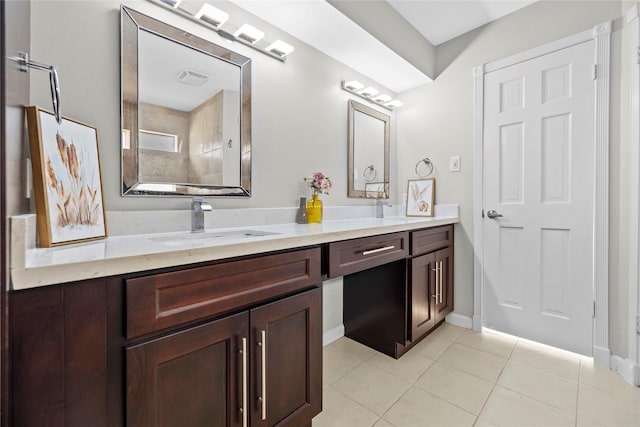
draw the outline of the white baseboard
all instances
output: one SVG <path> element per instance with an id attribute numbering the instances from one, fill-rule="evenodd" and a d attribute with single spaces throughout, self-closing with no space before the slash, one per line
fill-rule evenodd
<path id="1" fill-rule="evenodd" d="M 604 347 L 594 346 L 593 349 L 593 355 L 594 365 L 601 367 L 611 368 L 611 353 L 609 349 Z"/>
<path id="2" fill-rule="evenodd" d="M 626 382 L 636 387 L 640 387 L 640 365 L 636 364 L 632 361 L 628 359 L 624 359 L 621 357 L 615 355 L 611 357 L 611 369 L 615 370 L 619 374 L 624 378 Z"/>
<path id="3" fill-rule="evenodd" d="M 474 315 L 472 320 L 473 326 L 473 328 L 472 329 L 477 332 L 481 332 L 483 327 L 482 323 L 482 319 L 481 316 L 477 315 Z"/>
<path id="4" fill-rule="evenodd" d="M 340 338 L 345 335 L 344 334 L 345 330 L 343 325 L 341 325 L 331 330 L 323 332 L 323 346 L 325 346 Z"/>
<path id="5" fill-rule="evenodd" d="M 462 315 L 454 312 L 446 316 L 446 321 L 454 325 L 468 329 L 472 329 L 473 323 L 471 317 Z"/>

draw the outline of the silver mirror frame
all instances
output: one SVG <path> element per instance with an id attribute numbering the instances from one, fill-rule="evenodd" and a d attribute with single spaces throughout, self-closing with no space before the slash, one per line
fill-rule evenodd
<path id="1" fill-rule="evenodd" d="M 389 194 L 388 190 L 390 170 L 389 166 L 390 140 L 390 116 L 382 113 L 372 108 L 353 100 L 349 100 L 348 105 L 348 192 L 347 196 L 351 198 L 376 198 L 389 199 Z M 377 184 L 382 184 L 385 189 L 384 194 L 378 191 L 371 195 L 367 194 L 367 190 L 355 190 L 354 169 L 354 158 L 356 141 L 355 136 L 354 117 L 356 111 L 360 112 L 371 117 L 384 122 L 384 169 L 383 176 L 377 176 Z"/>
<path id="2" fill-rule="evenodd" d="M 130 147 L 137 147 L 139 130 L 138 75 L 138 34 L 140 30 L 146 31 L 240 67 L 241 76 L 240 159 L 240 186 L 225 186 L 185 183 L 162 183 L 166 189 L 143 189 L 150 184 L 152 188 L 156 183 L 138 182 L 139 170 L 137 149 L 124 149 L 124 141 L 121 139 L 121 172 L 123 196 L 182 196 L 251 197 L 251 59 L 124 6 L 121 6 L 121 128 L 123 134 L 125 129 L 129 129 Z M 134 164 L 132 168 L 126 169 L 125 164 Z M 135 172 L 127 174 L 127 169 Z"/>

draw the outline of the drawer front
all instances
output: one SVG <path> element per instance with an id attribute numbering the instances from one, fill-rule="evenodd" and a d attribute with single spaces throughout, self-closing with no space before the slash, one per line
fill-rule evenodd
<path id="1" fill-rule="evenodd" d="M 453 231 L 453 225 L 446 225 L 448 226 L 437 227 L 411 232 L 411 255 L 415 256 L 435 251 L 446 247 L 453 246 L 454 242 Z"/>
<path id="2" fill-rule="evenodd" d="M 313 248 L 286 253 L 256 257 L 251 259 L 226 262 L 210 266 L 194 268 L 126 280 L 126 335 L 128 339 L 195 320 L 228 312 L 321 283 L 321 248 Z"/>
<path id="3" fill-rule="evenodd" d="M 336 277 L 357 272 L 390 262 L 408 257 L 409 232 L 396 233 L 362 238 L 332 243 L 328 245 L 328 253 L 329 257 L 328 272 L 328 277 Z"/>

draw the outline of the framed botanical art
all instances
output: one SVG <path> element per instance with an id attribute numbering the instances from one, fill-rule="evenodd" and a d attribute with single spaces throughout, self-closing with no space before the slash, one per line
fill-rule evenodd
<path id="1" fill-rule="evenodd" d="M 429 178 L 427 179 L 414 179 L 408 181 L 407 190 L 407 197 L 406 216 L 411 217 L 430 217 L 434 216 L 435 186 L 435 178 Z"/>
<path id="2" fill-rule="evenodd" d="M 40 246 L 47 247 L 105 238 L 107 234 L 99 157 L 97 132 L 96 128 L 64 117 L 61 124 L 57 123 L 53 114 L 34 106 L 26 108 L 33 175 L 33 181 L 37 219 L 37 227 Z"/>

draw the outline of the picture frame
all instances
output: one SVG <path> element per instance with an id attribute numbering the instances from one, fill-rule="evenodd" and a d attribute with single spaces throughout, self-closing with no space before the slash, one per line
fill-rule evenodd
<path id="1" fill-rule="evenodd" d="M 435 178 L 426 178 L 424 179 L 414 179 L 408 180 L 407 187 L 407 194 L 406 217 L 434 217 L 435 189 Z"/>
<path id="2" fill-rule="evenodd" d="M 63 116 L 61 125 L 57 123 L 53 113 L 35 106 L 25 107 L 26 111 L 33 178 L 33 184 L 39 247 L 49 247 L 107 238 L 107 233 L 98 144 L 97 128 Z"/>

